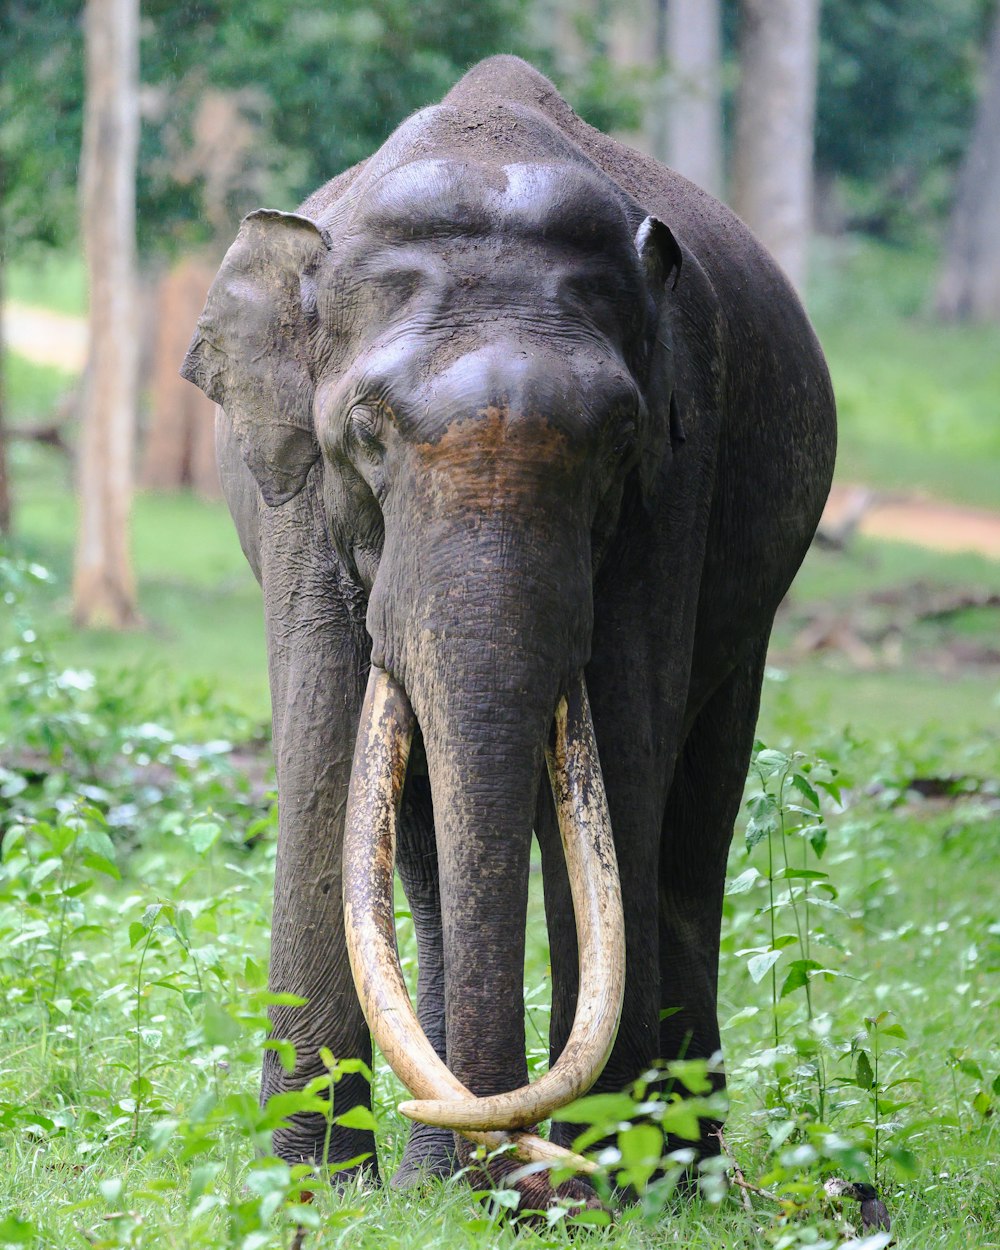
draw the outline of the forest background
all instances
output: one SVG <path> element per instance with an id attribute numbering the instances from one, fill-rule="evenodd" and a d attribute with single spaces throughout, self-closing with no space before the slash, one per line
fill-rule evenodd
<path id="1" fill-rule="evenodd" d="M 830 1204 L 822 1185 L 832 1175 L 873 1180 L 890 1205 L 900 1246 L 1000 1245 L 996 1156 L 1000 1069 L 996 1025 L 1000 937 L 994 897 L 1000 854 L 1000 145 L 1000 7 L 991 0 L 487 0 L 470 7 L 434 0 L 140 3 L 132 100 L 137 298 L 128 339 L 137 381 L 126 403 L 117 545 L 126 611 L 89 617 L 71 591 L 82 515 L 104 487 L 86 476 L 88 233 L 101 219 L 79 178 L 90 80 L 84 71 L 87 21 L 120 0 L 7 0 L 0 29 L 0 284 L 5 300 L 0 442 L 0 590 L 6 610 L 0 620 L 0 990 L 11 1024 L 0 1027 L 0 1134 L 12 1164 L 0 1178 L 0 1245 L 289 1245 L 297 1222 L 323 1218 L 326 1236 L 404 1245 L 418 1235 L 401 1198 L 325 1193 L 305 1212 L 302 1179 L 268 1158 L 269 1119 L 252 1097 L 261 1044 L 275 819 L 260 597 L 217 492 L 209 410 L 175 372 L 209 280 L 243 213 L 261 205 L 291 209 L 314 187 L 375 148 L 409 111 L 435 100 L 481 55 L 516 51 L 546 71 L 587 120 L 690 171 L 752 219 L 755 188 L 745 186 L 752 109 L 796 120 L 798 138 L 749 168 L 799 207 L 788 260 L 831 363 L 842 428 L 835 505 L 776 623 L 755 764 L 731 865 L 721 996 L 732 1098 L 728 1145 L 764 1194 L 748 1194 L 751 1212 L 702 1175 L 702 1201 L 679 1206 L 654 1175 L 663 1153 L 622 1106 L 613 1110 L 621 1157 L 647 1198 L 621 1226 L 589 1236 L 712 1245 L 846 1245 L 857 1207 Z M 511 1239 L 458 1188 L 420 1200 L 442 1246 Z M 536 940 L 526 972 L 537 1066 L 544 1064 L 546 952 Z M 376 1069 L 376 1111 L 386 1158 L 400 1145 L 391 1075 Z M 767 212 L 754 226 L 777 252 L 785 245 Z M 412 971 L 412 938 L 402 903 L 399 941 Z M 537 1238 L 562 1245 L 564 1212 Z"/>

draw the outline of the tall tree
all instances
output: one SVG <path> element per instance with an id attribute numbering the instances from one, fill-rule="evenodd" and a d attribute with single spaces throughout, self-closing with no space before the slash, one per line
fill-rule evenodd
<path id="1" fill-rule="evenodd" d="M 668 72 L 664 144 L 657 154 L 676 170 L 716 196 L 722 193 L 721 14 L 719 0 L 657 0 L 658 15 Z"/>
<path id="2" fill-rule="evenodd" d="M 85 19 L 85 91 L 82 166 L 81 226 L 89 280 L 89 355 L 84 384 L 81 445 L 78 469 L 79 527 L 73 585 L 74 617 L 78 624 L 124 628 L 136 617 L 135 585 L 130 562 L 128 521 L 132 494 L 132 465 L 137 395 L 135 184 L 139 129 L 138 76 L 138 0 L 87 0 Z"/>
<path id="3" fill-rule="evenodd" d="M 819 0 L 742 0 L 739 41 L 740 80 L 738 93 L 731 197 L 735 208 L 775 256 L 799 291 L 804 289 L 811 226 L 814 128 L 818 46 Z"/>
<path id="4" fill-rule="evenodd" d="M 935 308 L 938 315 L 948 320 L 1000 321 L 1000 8 L 999 4 L 994 13 L 992 31 L 985 60 L 981 93 L 968 147 L 959 172 L 955 198 L 949 222 L 943 264 L 936 291 Z"/>

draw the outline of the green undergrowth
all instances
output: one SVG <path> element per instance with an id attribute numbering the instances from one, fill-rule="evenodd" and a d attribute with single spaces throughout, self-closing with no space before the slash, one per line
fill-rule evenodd
<path id="1" fill-rule="evenodd" d="M 719 995 L 730 1095 L 723 1159 L 694 1170 L 694 1191 L 677 1187 L 700 1111 L 713 1112 L 708 1063 L 688 1061 L 653 1070 L 626 1094 L 585 1098 L 571 1113 L 601 1165 L 599 1186 L 629 1183 L 640 1195 L 608 1224 L 584 1227 L 566 1205 L 543 1212 L 534 1230 L 500 1220 L 512 1197 L 505 1191 L 473 1195 L 466 1182 L 439 1183 L 410 1196 L 355 1186 L 342 1191 L 304 1168 L 289 1168 L 269 1153 L 270 1132 L 289 1112 L 311 1108 L 358 1125 L 367 1118 L 336 1105 L 343 1058 L 327 1054 L 327 1074 L 306 1091 L 258 1106 L 255 1087 L 264 1044 L 289 1062 L 289 1046 L 266 1038 L 266 967 L 276 827 L 267 764 L 254 783 L 258 728 L 205 681 L 170 700 L 134 670 L 110 688 L 57 658 L 43 604 L 61 590 L 37 563 L 8 559 L 3 564 L 3 737 L 0 774 L 0 998 L 6 1006 L 0 1045 L 0 1247 L 289 1247 L 304 1226 L 307 1246 L 680 1245 L 695 1247 L 883 1247 L 885 1234 L 861 1238 L 858 1202 L 825 1194 L 830 1178 L 876 1184 L 891 1213 L 897 1246 L 927 1248 L 1000 1246 L 1000 1189 L 995 1169 L 1000 1072 L 996 1027 L 1000 934 L 990 883 L 1000 867 L 1000 745 L 983 740 L 973 767 L 930 796 L 913 782 L 943 773 L 940 741 L 928 732 L 899 745 L 811 727 L 818 755 L 758 744 L 729 869 Z M 526 984 L 528 1053 L 533 1072 L 545 1067 L 549 981 L 537 871 L 532 873 Z M 380 1060 L 373 1073 L 373 1109 L 384 1175 L 400 1155 L 404 1127 L 394 1108 L 403 1092 Z M 397 919 L 404 968 L 414 974 L 416 947 L 402 894 Z M 752 1190 L 726 1183 L 735 1163 Z"/>

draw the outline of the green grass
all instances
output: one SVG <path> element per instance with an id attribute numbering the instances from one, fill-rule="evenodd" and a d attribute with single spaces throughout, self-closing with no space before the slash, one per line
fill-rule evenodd
<path id="1" fill-rule="evenodd" d="M 10 424 L 14 427 L 31 427 L 51 422 L 53 411 L 78 380 L 73 374 L 49 367 L 37 365 L 12 352 L 4 352 L 4 392 L 11 416 Z"/>
<path id="2" fill-rule="evenodd" d="M 820 246 L 810 289 L 810 310 L 830 365 L 837 397 L 840 426 L 839 479 L 862 481 L 888 490 L 917 489 L 955 501 L 1000 508 L 1000 326 L 943 326 L 932 321 L 927 305 L 938 259 L 931 251 L 894 249 L 851 238 Z"/>
<path id="3" fill-rule="evenodd" d="M 82 254 L 55 252 L 39 249 L 30 255 L 16 259 L 6 267 L 4 278 L 6 299 L 16 302 L 44 307 L 65 314 L 84 315 L 87 304 L 87 278 Z"/>
<path id="4" fill-rule="evenodd" d="M 133 694 L 58 684 L 29 656 L 37 638 L 3 674 L 14 714 L 0 787 L 6 815 L 0 886 L 0 987 L 7 1012 L 0 1050 L 0 1245 L 137 1247 L 262 1250 L 289 1246 L 297 1218 L 322 1228 L 306 1245 L 411 1249 L 570 1244 L 560 1222 L 541 1234 L 500 1225 L 463 1183 L 438 1184 L 411 1196 L 356 1188 L 340 1194 L 267 1155 L 270 1114 L 255 1105 L 275 842 L 264 809 L 229 791 L 223 756 L 209 752 L 198 765 L 165 711 L 152 733 Z M 967 1250 L 1000 1246 L 1000 1184 L 995 1170 L 1000 1053 L 995 1025 L 1000 945 L 992 894 L 981 887 L 1000 871 L 996 789 L 942 804 L 906 799 L 899 786 L 917 750 L 937 761 L 933 734 L 900 748 L 831 737 L 826 764 L 771 755 L 749 786 L 752 821 L 734 842 L 722 945 L 720 1004 L 732 1101 L 726 1140 L 750 1181 L 785 1195 L 786 1207 L 758 1198 L 752 1217 L 711 1183 L 702 1197 L 669 1197 L 621 1212 L 615 1227 L 574 1233 L 575 1244 L 601 1246 L 790 1247 L 843 1244 L 842 1216 L 857 1209 L 828 1204 L 816 1190 L 823 1177 L 875 1170 L 901 1250 Z M 544 1064 L 548 984 L 538 873 L 532 873 L 527 967 L 529 1061 Z M 405 1125 L 394 1109 L 403 1091 L 383 1063 L 375 1065 L 374 1100 L 383 1171 L 388 1175 L 400 1155 Z M 775 993 L 803 955 L 802 919 L 809 940 L 811 998 L 799 986 L 773 1001 L 770 977 L 753 974 L 755 952 L 777 950 Z M 858 1053 L 875 1053 L 866 1022 L 880 1015 L 886 1037 L 878 1080 L 880 1155 L 872 1158 L 874 1097 Z M 835 775 L 845 787 L 841 806 L 824 799 L 827 846 L 818 860 L 807 842 L 823 825 L 808 793 Z M 159 794 L 145 797 L 119 762 L 144 752 L 159 771 Z M 83 790 L 74 753 L 61 745 L 91 740 L 95 774 Z M 413 933 L 400 898 L 399 943 L 408 975 L 416 969 Z M 230 714 L 208 705 L 200 731 L 230 732 Z M 995 737 L 981 763 L 988 777 L 1000 777 L 1000 744 Z M 811 870 L 812 879 L 784 877 L 782 856 Z M 15 596 L 14 631 L 25 634 L 27 602 Z M 297 1203 L 303 1183 L 318 1193 L 308 1210 Z M 624 1152 L 635 1128 L 615 1130 Z M 16 759 L 26 747 L 34 751 L 26 769 Z M 251 850 L 241 844 L 251 829 L 259 839 Z M 44 764 L 36 746 L 49 734 Z M 46 622 L 33 627 L 45 646 Z"/>

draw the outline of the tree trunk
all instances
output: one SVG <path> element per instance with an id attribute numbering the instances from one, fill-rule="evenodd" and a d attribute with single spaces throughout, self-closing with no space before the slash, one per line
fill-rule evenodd
<path id="1" fill-rule="evenodd" d="M 7 464 L 7 441 L 5 417 L 4 363 L 5 361 L 2 328 L 2 316 L 0 316 L 0 537 L 9 535 L 11 527 L 11 501 L 9 479 Z M 4 250 L 0 246 L 0 313 L 2 313 L 3 303 Z"/>
<path id="2" fill-rule="evenodd" d="M 935 312 L 946 320 L 1000 321 L 1000 10 L 997 6 L 984 69 L 984 78 L 970 141 L 959 173 L 955 199 L 948 227 L 944 260 L 935 295 Z"/>
<path id="3" fill-rule="evenodd" d="M 661 21 L 667 71 L 663 146 L 655 154 L 687 178 L 717 196 L 722 193 L 722 114 L 720 70 L 721 18 L 719 0 L 656 0 L 659 6 L 666 6 Z"/>
<path id="4" fill-rule="evenodd" d="M 135 585 L 130 563 L 128 527 L 132 488 L 132 465 L 137 389 L 136 351 L 135 177 L 139 123 L 138 94 L 138 0 L 88 0 L 86 11 L 86 74 L 82 177 L 82 229 L 89 280 L 89 357 L 84 389 L 79 475 L 80 522 L 73 585 L 74 618 L 79 625 L 124 628 L 136 619 Z"/>
<path id="5" fill-rule="evenodd" d="M 220 491 L 214 444 L 214 404 L 178 373 L 216 268 L 187 257 L 166 275 L 160 283 L 155 304 L 155 344 L 153 353 L 151 418 L 143 457 L 142 486 L 158 490 L 192 489 L 203 498 L 218 498 Z"/>
<path id="6" fill-rule="evenodd" d="M 741 76 L 738 92 L 732 194 L 733 206 L 772 253 L 800 293 L 804 289 L 811 222 L 813 144 L 818 50 L 819 0 L 742 0 L 739 51 Z"/>

